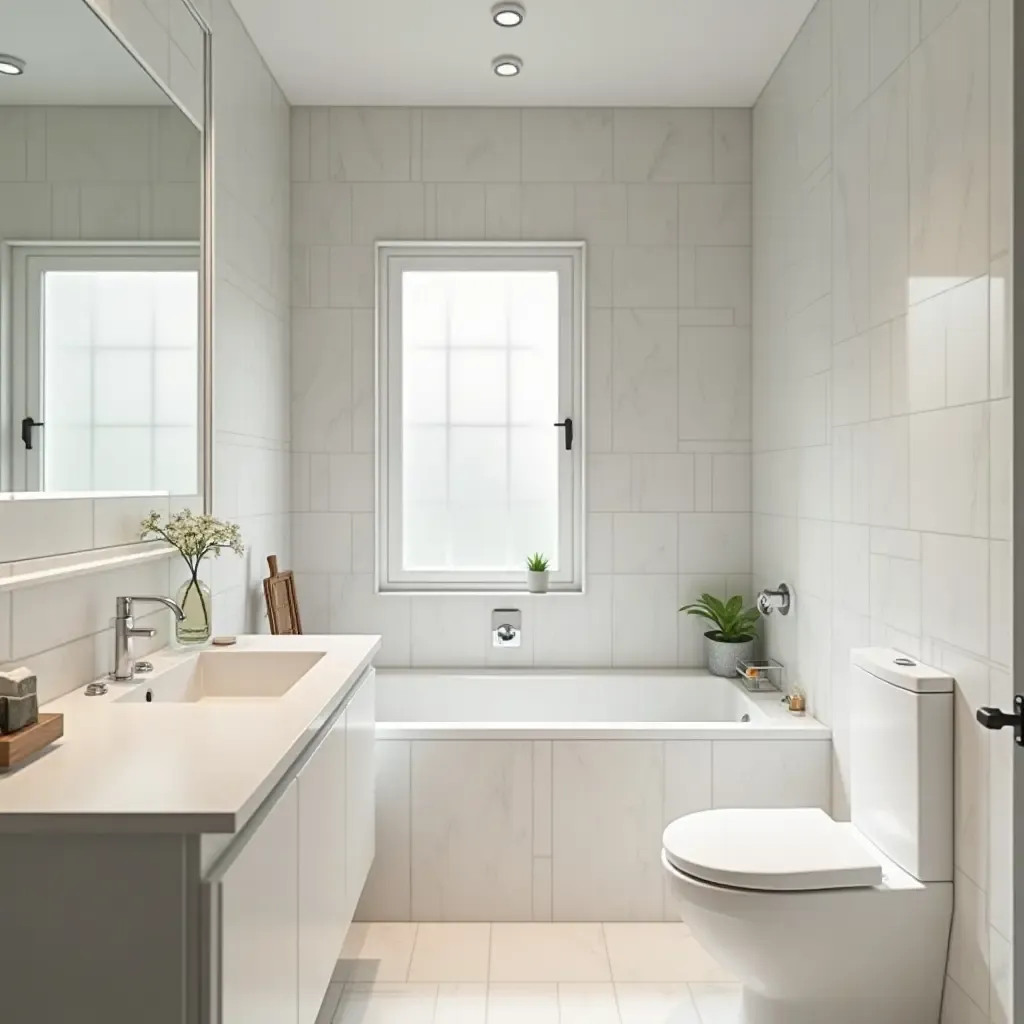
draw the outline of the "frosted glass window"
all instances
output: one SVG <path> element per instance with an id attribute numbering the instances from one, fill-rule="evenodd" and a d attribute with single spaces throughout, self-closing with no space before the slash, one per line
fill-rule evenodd
<path id="1" fill-rule="evenodd" d="M 105 259 L 84 251 L 80 257 L 61 256 L 59 270 L 43 263 L 35 278 L 39 296 L 38 341 L 46 432 L 42 439 L 42 488 L 48 491 L 107 491 L 140 490 L 192 494 L 198 487 L 199 341 L 198 269 L 183 269 L 196 261 L 145 254 L 119 258 L 120 269 L 100 269 Z M 69 262 L 81 269 L 67 269 Z"/>
<path id="2" fill-rule="evenodd" d="M 582 246 L 516 247 L 441 246 L 378 252 L 381 302 L 381 374 L 382 498 L 380 523 L 382 587 L 517 588 L 525 586 L 525 560 L 534 551 L 547 555 L 553 580 L 565 589 L 582 588 L 581 525 L 582 520 L 580 388 L 582 373 Z M 573 447 L 566 447 L 565 418 L 574 420 Z"/>

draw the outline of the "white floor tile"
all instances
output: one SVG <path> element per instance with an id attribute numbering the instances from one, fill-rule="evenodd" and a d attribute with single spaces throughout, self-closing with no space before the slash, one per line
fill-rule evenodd
<path id="1" fill-rule="evenodd" d="M 334 976 L 334 981 L 363 982 L 406 982 L 418 925 L 414 923 L 364 923 L 358 922 L 351 925 Z"/>
<path id="2" fill-rule="evenodd" d="M 434 1024 L 485 1024 L 487 1012 L 487 985 L 483 983 L 458 983 L 456 984 L 440 984 L 439 989 L 437 1006 Z"/>
<path id="3" fill-rule="evenodd" d="M 692 935 L 684 923 L 605 923 L 604 930 L 613 977 L 616 982 L 704 982 L 729 980 L 725 973 Z"/>
<path id="4" fill-rule="evenodd" d="M 620 1024 L 614 985 L 605 983 L 571 983 L 558 985 L 558 995 L 560 1018 L 560 1024 Z"/>
<path id="5" fill-rule="evenodd" d="M 647 983 L 615 983 L 616 992 L 621 1024 L 701 1024 L 689 987 L 686 983 L 667 984 Z"/>
<path id="6" fill-rule="evenodd" d="M 488 989 L 487 1024 L 559 1024 L 559 1006 L 556 983 L 542 984 L 492 984 Z"/>
<path id="7" fill-rule="evenodd" d="M 433 1024 L 438 997 L 438 985 L 383 983 L 373 985 L 357 983 L 346 985 L 333 1024 Z"/>
<path id="8" fill-rule="evenodd" d="M 600 924 L 534 923 L 496 923 L 492 926 L 490 976 L 491 982 L 608 982 L 612 980 L 603 934 Z"/>
<path id="9" fill-rule="evenodd" d="M 481 923 L 456 924 L 452 923 L 421 923 L 417 932 L 408 975 L 409 982 L 486 982 L 488 977 L 491 924 Z"/>
<path id="10" fill-rule="evenodd" d="M 701 1024 L 741 1024 L 741 986 L 733 984 L 691 984 L 690 989 L 700 1017 Z"/>

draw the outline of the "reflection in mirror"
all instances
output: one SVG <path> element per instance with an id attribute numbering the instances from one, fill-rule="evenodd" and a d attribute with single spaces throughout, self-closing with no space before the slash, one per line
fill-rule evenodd
<path id="1" fill-rule="evenodd" d="M 203 473 L 200 386 L 202 347 L 200 292 L 202 197 L 202 142 L 200 133 L 83 0 L 0 0 L 0 52 L 17 57 L 23 73 L 0 76 L 0 491 L 153 493 L 198 494 Z"/>

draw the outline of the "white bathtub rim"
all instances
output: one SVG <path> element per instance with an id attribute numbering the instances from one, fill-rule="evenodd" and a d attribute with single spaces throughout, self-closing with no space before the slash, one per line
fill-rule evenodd
<path id="1" fill-rule="evenodd" d="M 783 725 L 755 725 L 746 723 L 584 722 L 575 723 L 555 722 L 494 723 L 476 722 L 377 722 L 375 737 L 379 740 L 616 740 L 672 740 L 735 741 L 828 741 L 831 737 L 831 729 L 813 720 L 798 728 L 787 727 Z"/>

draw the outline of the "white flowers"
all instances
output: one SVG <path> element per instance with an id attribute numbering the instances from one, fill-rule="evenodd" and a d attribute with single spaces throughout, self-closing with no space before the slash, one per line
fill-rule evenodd
<path id="1" fill-rule="evenodd" d="M 240 555 L 245 553 L 239 526 L 208 515 L 196 515 L 186 509 L 168 518 L 166 525 L 161 525 L 161 514 L 155 510 L 141 523 L 141 538 L 145 540 L 155 536 L 164 539 L 178 550 L 189 566 L 194 578 L 200 563 L 206 556 L 219 557 L 222 550 L 227 548 Z"/>

